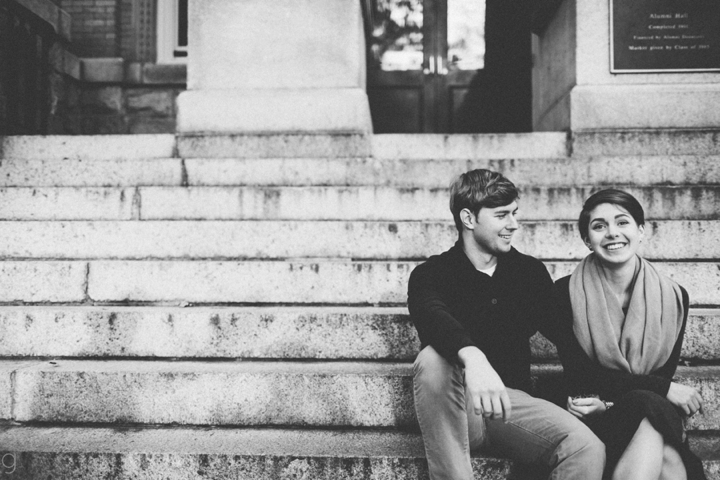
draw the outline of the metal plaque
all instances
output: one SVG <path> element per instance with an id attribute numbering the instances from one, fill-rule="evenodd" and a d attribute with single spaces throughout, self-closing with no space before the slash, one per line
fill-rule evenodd
<path id="1" fill-rule="evenodd" d="M 690 72 L 709 71 L 720 71 L 720 0 L 610 0 L 610 68 L 612 73 Z"/>

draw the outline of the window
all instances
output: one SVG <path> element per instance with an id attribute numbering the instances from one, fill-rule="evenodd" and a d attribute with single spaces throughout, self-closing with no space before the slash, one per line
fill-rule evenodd
<path id="1" fill-rule="evenodd" d="M 188 49 L 188 0 L 158 0 L 158 8 L 157 13 L 158 25 L 157 32 L 158 46 L 157 50 L 158 54 L 157 63 L 184 63 L 187 61 Z"/>

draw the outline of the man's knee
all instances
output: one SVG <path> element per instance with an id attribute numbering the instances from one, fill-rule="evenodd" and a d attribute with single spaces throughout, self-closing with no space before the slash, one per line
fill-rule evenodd
<path id="1" fill-rule="evenodd" d="M 456 372 L 457 367 L 451 364 L 443 357 L 436 352 L 431 346 L 426 346 L 418 355 L 413 366 L 415 384 L 429 391 L 444 392 L 448 392 L 448 386 Z"/>
<path id="2" fill-rule="evenodd" d="M 597 460 L 605 461 L 605 444 L 588 428 L 582 423 L 581 427 L 569 432 L 565 440 L 576 455 Z"/>

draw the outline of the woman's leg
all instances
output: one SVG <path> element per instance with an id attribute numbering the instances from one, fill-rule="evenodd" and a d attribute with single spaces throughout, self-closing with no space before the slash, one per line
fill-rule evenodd
<path id="1" fill-rule="evenodd" d="M 640 424 L 628 446 L 620 458 L 612 476 L 612 480 L 658 480 L 663 470 L 664 452 L 665 443 L 662 435 L 653 428 L 646 417 Z"/>
<path id="2" fill-rule="evenodd" d="M 687 480 L 687 473 L 682 459 L 679 452 L 674 448 L 666 444 L 663 451 L 663 461 L 662 472 L 659 480 Z"/>

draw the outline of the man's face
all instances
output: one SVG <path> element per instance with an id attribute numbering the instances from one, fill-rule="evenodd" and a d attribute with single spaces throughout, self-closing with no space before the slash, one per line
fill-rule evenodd
<path id="1" fill-rule="evenodd" d="M 473 239 L 481 251 L 491 255 L 496 255 L 509 252 L 511 248 L 511 242 L 513 235 L 518 228 L 517 216 L 518 208 L 517 202 L 515 201 L 508 205 L 494 208 L 481 208 L 473 222 L 474 228 L 472 232 Z"/>

